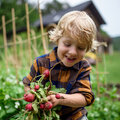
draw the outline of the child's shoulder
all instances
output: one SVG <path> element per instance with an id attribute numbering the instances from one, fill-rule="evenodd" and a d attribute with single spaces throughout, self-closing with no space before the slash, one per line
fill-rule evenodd
<path id="1" fill-rule="evenodd" d="M 84 58 L 84 59 L 80 61 L 81 65 L 83 68 L 90 67 L 91 66 L 89 62 Z"/>
<path id="2" fill-rule="evenodd" d="M 37 63 L 37 66 L 43 66 L 43 65 L 48 63 L 49 65 L 49 56 L 48 58 L 49 54 L 45 54 L 40 56 L 39 56 L 34 59 L 34 62 Z"/>
<path id="3" fill-rule="evenodd" d="M 39 56 L 34 59 L 44 59 L 50 54 L 46 54 Z"/>

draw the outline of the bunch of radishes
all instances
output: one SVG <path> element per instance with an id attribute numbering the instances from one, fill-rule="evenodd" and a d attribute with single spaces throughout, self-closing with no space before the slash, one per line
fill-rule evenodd
<path id="1" fill-rule="evenodd" d="M 60 94 L 54 91 L 51 92 L 50 89 L 48 92 L 48 87 L 50 86 L 43 86 L 41 83 L 41 81 L 45 78 L 49 77 L 49 70 L 45 70 L 43 74 L 42 74 L 40 79 L 36 82 L 31 82 L 30 88 L 31 88 L 30 92 L 29 90 L 28 93 L 24 94 L 24 100 L 28 102 L 29 102 L 25 107 L 26 111 L 29 112 L 29 116 L 31 116 L 32 115 L 33 117 L 33 113 L 38 114 L 41 116 L 44 115 L 45 118 L 47 115 L 46 111 L 47 113 L 49 110 L 51 115 L 51 111 L 53 106 L 51 102 L 47 100 L 47 96 L 50 94 L 55 94 L 55 96 L 58 100 L 59 99 L 61 98 Z M 58 117 L 57 112 L 56 114 L 54 108 L 53 111 L 54 109 L 54 115 L 55 113 L 58 119 Z M 54 87 L 54 89 L 58 89 L 56 88 Z"/>

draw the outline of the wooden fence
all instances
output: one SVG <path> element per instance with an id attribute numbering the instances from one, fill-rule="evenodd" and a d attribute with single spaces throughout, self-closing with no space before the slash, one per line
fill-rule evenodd
<path id="1" fill-rule="evenodd" d="M 8 47 L 12 47 L 14 52 L 13 54 L 14 58 L 15 61 L 18 61 L 17 46 L 18 44 L 20 47 L 20 56 L 22 59 L 23 55 L 23 44 L 27 44 L 27 46 L 26 46 L 28 50 L 29 60 L 29 65 L 33 64 L 32 63 L 32 56 L 31 47 L 32 49 L 37 56 L 38 54 L 38 52 L 36 48 L 36 43 L 37 45 L 36 40 L 39 38 L 43 39 L 42 40 L 42 44 L 44 52 L 45 53 L 49 52 L 48 51 L 48 49 L 46 43 L 46 39 L 45 39 L 47 35 L 47 33 L 44 33 L 43 28 L 42 17 L 42 13 L 40 7 L 41 6 L 38 6 L 38 10 L 40 19 L 40 30 L 41 32 L 39 36 L 37 36 L 35 35 L 35 31 L 32 29 L 30 29 L 29 14 L 32 12 L 28 10 L 29 8 L 27 7 L 29 7 L 27 3 L 25 5 L 26 16 L 23 17 L 23 19 L 26 19 L 27 37 L 27 39 L 26 40 L 22 40 L 22 38 L 18 35 L 16 33 L 16 23 L 17 17 L 15 15 L 15 11 L 13 7 L 11 11 L 12 19 L 8 21 L 5 21 L 5 17 L 3 14 L 2 19 L 2 26 L 0 28 L 3 29 L 3 35 L 4 45 L 0 45 L 0 49 L 4 48 L 5 59 L 6 71 L 8 71 L 9 65 L 8 63 L 10 62 L 8 59 Z M 13 32 L 11 33 L 13 33 L 12 38 L 13 38 L 12 42 L 8 42 L 7 38 L 6 27 L 7 24 L 11 24 L 10 23 L 12 24 L 12 28 Z M 18 71 L 17 62 L 14 63 L 14 67 L 16 71 L 16 78 L 18 81 L 18 74 L 17 76 Z M 33 43 L 35 44 L 31 44 L 31 41 L 35 41 Z M 32 37 L 31 39 L 31 35 L 32 33 Z"/>

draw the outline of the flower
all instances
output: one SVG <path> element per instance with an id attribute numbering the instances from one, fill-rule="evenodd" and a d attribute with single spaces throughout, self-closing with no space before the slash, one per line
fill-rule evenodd
<path id="1" fill-rule="evenodd" d="M 23 84 L 22 80 L 21 82 L 18 83 L 22 86 Z"/>
<path id="2" fill-rule="evenodd" d="M 0 111 L 2 109 L 0 105 Z"/>
<path id="3" fill-rule="evenodd" d="M 94 117 L 94 113 L 90 113 L 90 116 L 93 117 Z"/>
<path id="4" fill-rule="evenodd" d="M 6 105 L 5 108 L 8 109 L 10 107 Z"/>
<path id="5" fill-rule="evenodd" d="M 100 100 L 100 98 L 98 96 L 95 100 L 99 102 Z"/>
<path id="6" fill-rule="evenodd" d="M 15 102 L 15 108 L 19 108 L 17 107 L 21 105 L 20 104 L 19 102 Z"/>
<path id="7" fill-rule="evenodd" d="M 11 97 L 7 94 L 6 93 L 4 100 L 6 100 L 10 98 Z"/>
<path id="8" fill-rule="evenodd" d="M 104 108 L 104 111 L 107 112 L 108 112 L 108 108 Z"/>
<path id="9" fill-rule="evenodd" d="M 8 78 L 7 76 L 6 81 L 12 83 L 13 81 L 13 79 L 9 77 Z"/>

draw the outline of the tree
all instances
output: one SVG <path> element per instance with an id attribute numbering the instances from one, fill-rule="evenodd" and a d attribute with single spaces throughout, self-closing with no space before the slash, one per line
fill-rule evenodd
<path id="1" fill-rule="evenodd" d="M 25 17 L 26 13 L 25 8 L 25 2 L 28 2 L 28 0 L 0 0 L 0 18 L 2 18 L 2 15 L 5 15 L 5 21 L 13 20 L 12 19 L 11 9 L 14 8 L 15 10 L 15 17 L 17 18 L 16 21 L 16 30 L 23 28 L 23 29 L 26 28 L 26 21 Z M 66 3 L 61 3 L 56 0 L 54 0 L 50 3 L 51 2 L 46 3 L 44 9 L 42 11 L 43 15 L 50 14 L 54 12 L 56 12 L 60 10 L 62 10 L 69 7 L 70 6 Z M 37 8 L 33 10 L 29 15 L 30 24 L 32 24 L 35 20 L 39 19 L 38 9 Z M 6 29 L 7 33 L 9 33 L 11 36 L 12 32 L 12 23 L 10 23 L 6 25 Z M 33 8 L 33 6 L 29 4 L 29 10 L 30 12 Z M 2 27 L 2 19 L 0 19 L 0 28 Z M 2 30 L 0 29 L 0 33 L 2 33 Z M 22 19 L 23 18 L 25 19 Z"/>
<path id="2" fill-rule="evenodd" d="M 56 0 L 51 1 L 53 2 L 49 2 L 45 4 L 43 11 L 43 15 L 49 14 L 54 12 L 58 12 L 59 11 L 67 8 L 70 7 L 68 3 L 61 3 Z"/>
<path id="3" fill-rule="evenodd" d="M 0 0 L 0 18 L 3 18 L 2 17 L 4 14 L 5 16 L 5 21 L 8 21 L 12 19 L 11 9 L 14 8 L 15 10 L 15 17 L 17 18 L 16 21 L 16 29 L 18 29 L 22 27 L 25 27 L 26 25 L 26 19 L 21 19 L 24 17 L 25 18 L 26 13 L 25 8 L 25 2 L 28 0 Z M 31 23 L 37 19 L 39 18 L 38 13 L 36 8 L 30 15 L 30 23 Z M 8 33 L 12 31 L 12 24 L 10 23 L 6 25 L 7 34 Z M 33 9 L 31 5 L 29 5 L 29 12 L 32 8 Z M 0 28 L 2 25 L 2 19 L 1 19 L 0 20 Z M 0 31 L 1 33 L 1 29 Z"/>

